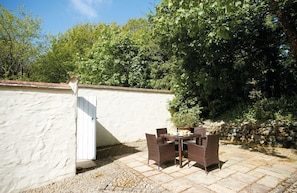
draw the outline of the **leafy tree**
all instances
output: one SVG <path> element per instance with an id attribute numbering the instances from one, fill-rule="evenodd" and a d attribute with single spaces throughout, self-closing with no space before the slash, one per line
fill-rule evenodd
<path id="1" fill-rule="evenodd" d="M 138 56 L 142 66 L 145 67 L 147 82 L 146 80 L 146 85 L 142 86 L 146 88 L 163 89 L 170 89 L 174 84 L 174 76 L 173 69 L 174 71 L 173 63 L 168 60 L 168 54 L 162 50 L 159 45 L 159 37 L 153 36 L 152 32 L 152 27 L 148 20 L 144 19 L 130 19 L 127 24 L 123 26 L 123 31 L 133 32 L 129 34 L 137 44 L 139 48 Z"/>
<path id="2" fill-rule="evenodd" d="M 110 26 L 105 26 L 105 30 L 101 34 L 102 39 L 98 40 L 91 49 L 87 58 L 81 58 L 77 64 L 78 66 L 78 73 L 82 83 L 120 86 L 144 88 L 153 88 L 170 89 L 170 78 L 164 79 L 162 78 L 171 76 L 170 67 L 163 53 L 158 45 L 151 37 L 151 29 L 147 20 L 143 19 L 130 19 L 127 24 L 121 27 L 114 24 Z"/>
<path id="3" fill-rule="evenodd" d="M 105 64 L 110 64 L 113 56 L 110 56 L 111 50 L 110 45 L 112 41 L 120 32 L 120 27 L 114 23 L 110 25 L 102 24 L 98 27 L 100 30 L 97 41 L 93 45 L 85 57 L 80 57 L 76 63 L 77 67 L 78 67 L 77 72 L 79 76 L 82 83 L 89 84 L 104 84 L 106 77 L 103 72 L 109 70 L 109 66 Z"/>
<path id="4" fill-rule="evenodd" d="M 295 59 L 297 59 L 297 1 L 295 0 L 285 0 L 281 1 L 271 0 L 266 0 L 269 6 L 270 10 L 270 16 L 272 17 L 275 15 L 277 19 L 281 24 L 284 29 L 284 31 L 287 36 L 290 47 Z"/>
<path id="5" fill-rule="evenodd" d="M 267 14 L 269 7 L 264 1 L 226 1 L 216 0 L 204 1 L 166 0 L 157 7 L 155 16 L 153 20 L 155 29 L 155 36 L 160 37 L 162 49 L 167 50 L 175 64 L 177 70 L 175 75 L 178 79 L 174 89 L 178 102 L 173 101 L 174 105 L 171 105 L 173 112 L 185 112 L 186 108 L 192 109 L 198 105 L 202 108 L 202 115 L 205 117 L 216 117 L 237 105 L 243 103 L 249 104 L 254 101 L 255 97 L 280 97 L 280 95 L 289 95 L 294 93 L 292 84 L 288 84 L 289 80 L 296 80 L 295 67 L 287 65 L 287 61 L 290 61 L 290 57 L 281 54 L 286 52 L 286 41 L 283 37 L 283 31 L 278 22 L 273 18 L 269 18 Z M 290 85 L 289 88 L 283 85 Z M 269 21 L 272 25 L 268 25 Z"/>
<path id="6" fill-rule="evenodd" d="M 34 61 L 39 56 L 40 48 L 38 44 L 38 38 L 41 38 L 40 33 L 41 29 L 40 26 L 41 20 L 32 16 L 26 12 L 21 9 L 19 11 L 20 17 L 17 17 L 7 10 L 0 4 L 0 51 L 0 79 L 18 79 L 25 78 L 24 72 L 28 64 Z"/>
<path id="7" fill-rule="evenodd" d="M 139 44 L 135 41 L 139 40 L 135 38 L 136 34 L 135 29 L 127 30 L 127 25 L 124 31 L 119 26 L 115 25 L 107 26 L 101 35 L 104 37 L 96 43 L 90 51 L 89 55 L 87 59 L 81 59 L 81 62 L 77 65 L 79 65 L 79 73 L 82 82 L 86 83 L 106 85 L 122 86 L 129 87 L 141 87 L 145 88 L 147 84 L 146 82 L 147 78 L 147 69 L 146 62 L 140 60 L 139 51 Z"/>
<path id="8" fill-rule="evenodd" d="M 79 58 L 85 58 L 88 52 L 92 47 L 97 40 L 100 33 L 100 25 L 86 24 L 77 25 L 72 28 L 68 30 L 63 34 L 60 34 L 56 37 L 51 37 L 51 46 L 48 52 L 41 56 L 36 63 L 32 64 L 31 68 L 30 79 L 35 81 L 52 82 L 63 82 L 67 81 L 70 76 L 76 73 L 77 69 L 76 62 Z"/>

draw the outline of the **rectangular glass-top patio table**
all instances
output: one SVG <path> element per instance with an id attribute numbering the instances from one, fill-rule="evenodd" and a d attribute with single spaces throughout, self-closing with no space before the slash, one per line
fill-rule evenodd
<path id="1" fill-rule="evenodd" d="M 185 140 L 192 139 L 196 139 L 201 137 L 201 135 L 200 134 L 196 134 L 182 135 L 184 136 L 178 135 L 162 134 L 161 133 L 160 137 L 165 139 L 173 141 L 174 139 L 174 141 L 178 141 L 178 146 L 179 162 L 179 167 L 182 168 L 182 152 L 183 154 L 182 149 L 183 141 Z"/>

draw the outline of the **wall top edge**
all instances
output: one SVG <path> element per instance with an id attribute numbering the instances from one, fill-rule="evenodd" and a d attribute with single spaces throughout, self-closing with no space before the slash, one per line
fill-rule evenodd
<path id="1" fill-rule="evenodd" d="M 71 88 L 68 84 L 64 83 L 59 83 L 61 84 L 56 83 L 52 83 L 36 82 L 21 81 L 13 80 L 0 80 L 0 86 L 6 86 L 23 87 L 40 88 L 47 88 L 58 89 L 62 89 L 71 90 Z"/>
<path id="2" fill-rule="evenodd" d="M 0 86 L 22 87 L 39 88 L 63 89 L 70 90 L 71 90 L 71 88 L 68 84 L 64 83 L 55 83 L 35 82 L 24 81 L 12 80 L 1 80 L 0 78 Z M 97 89 L 126 91 L 139 92 L 144 92 L 166 94 L 173 94 L 171 91 L 167 90 L 148 89 L 142 88 L 134 88 L 128 87 L 112 86 L 96 85 L 82 84 L 78 84 L 78 88 L 82 88 Z"/>
<path id="3" fill-rule="evenodd" d="M 171 91 L 167 90 L 148 89 L 142 88 L 134 88 L 128 87 L 112 86 L 95 85 L 83 84 L 79 84 L 78 87 L 81 88 L 97 89 L 112 90 L 117 90 L 139 92 L 144 92 L 157 93 L 170 94 L 174 94 Z"/>

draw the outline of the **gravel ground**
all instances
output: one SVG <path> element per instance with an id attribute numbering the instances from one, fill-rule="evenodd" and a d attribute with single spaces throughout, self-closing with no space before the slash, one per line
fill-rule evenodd
<path id="1" fill-rule="evenodd" d="M 153 193 L 162 192 L 166 192 L 166 190 L 159 187 L 155 187 L 154 183 L 116 160 L 116 157 L 135 153 L 141 151 L 146 151 L 146 141 L 137 141 L 137 142 L 112 146 L 97 148 L 97 155 L 101 158 L 95 161 L 97 166 L 93 168 L 78 170 L 77 175 L 42 187 L 25 191 L 22 193 L 51 193 L 55 192 L 68 193 L 75 193 L 115 192 L 148 192 Z M 286 180 L 281 184 L 277 185 L 271 193 L 297 193 L 297 174 L 293 174 L 292 178 Z M 293 159 L 297 159 L 297 155 L 296 151 L 289 150 L 285 149 L 270 148 L 266 149 L 258 149 L 256 150 L 266 154 L 272 154 L 289 157 Z"/>
<path id="2" fill-rule="evenodd" d="M 115 157 L 122 156 L 146 150 L 146 142 L 142 141 L 131 143 L 99 148 L 97 150 L 97 155 L 101 158 L 98 160 L 94 160 L 97 166 L 93 168 L 86 169 L 82 169 L 78 170 L 77 175 L 73 177 L 38 188 L 25 191 L 22 193 L 43 193 L 64 192 L 70 193 L 109 192 L 148 192 L 152 193 L 163 192 L 167 191 L 159 187 L 155 187 L 153 182 L 152 182 L 140 175 L 138 173 L 122 164 L 115 159 Z"/>

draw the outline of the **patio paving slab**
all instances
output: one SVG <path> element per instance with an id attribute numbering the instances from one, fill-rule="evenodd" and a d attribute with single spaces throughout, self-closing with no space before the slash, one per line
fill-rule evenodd
<path id="1" fill-rule="evenodd" d="M 281 187 L 285 180 L 292 178 L 292 174 L 297 172 L 297 159 L 292 159 L 281 156 L 277 156 L 267 155 L 259 152 L 255 152 L 244 149 L 236 145 L 226 145 L 220 144 L 220 160 L 222 161 L 222 165 L 221 169 L 215 168 L 206 174 L 204 170 L 196 166 L 194 162 L 190 162 L 190 167 L 185 163 L 182 168 L 176 167 L 173 163 L 169 163 L 162 166 L 159 172 L 157 165 L 151 160 L 148 166 L 147 161 L 147 151 L 137 153 L 130 157 L 129 156 L 124 158 L 126 160 L 130 160 L 130 163 L 134 163 L 136 157 L 138 157 L 139 163 L 146 166 L 145 172 L 141 172 L 137 167 L 133 167 L 133 164 L 126 164 L 154 182 L 156 186 L 164 188 L 170 192 L 178 192 L 182 193 L 191 192 L 211 192 L 215 193 L 228 192 L 232 193 L 237 192 L 247 192 L 262 193 L 275 191 Z M 291 182 L 292 185 L 295 182 Z"/>
<path id="2" fill-rule="evenodd" d="M 100 159 L 78 164 L 83 169 L 79 170 L 76 176 L 38 188 L 25 191 L 23 193 L 33 193 L 40 192 L 44 193 L 61 192 L 71 192 L 75 193 L 84 192 L 102 192 L 109 193 L 113 192 L 128 193 L 192 193 L 196 192 L 203 193 L 291 193 L 297 193 L 297 151 L 283 149 L 277 150 L 273 150 L 273 155 L 268 155 L 263 153 L 240 148 L 242 146 L 232 145 L 220 144 L 220 159 L 222 163 L 221 170 L 217 167 L 213 167 L 208 174 L 192 161 L 189 168 L 185 161 L 184 167 L 180 168 L 172 162 L 162 164 L 159 171 L 157 165 L 153 161 L 147 162 L 147 156 L 146 141 L 139 141 L 134 143 L 122 144 L 118 146 L 110 147 L 97 151 Z"/>

